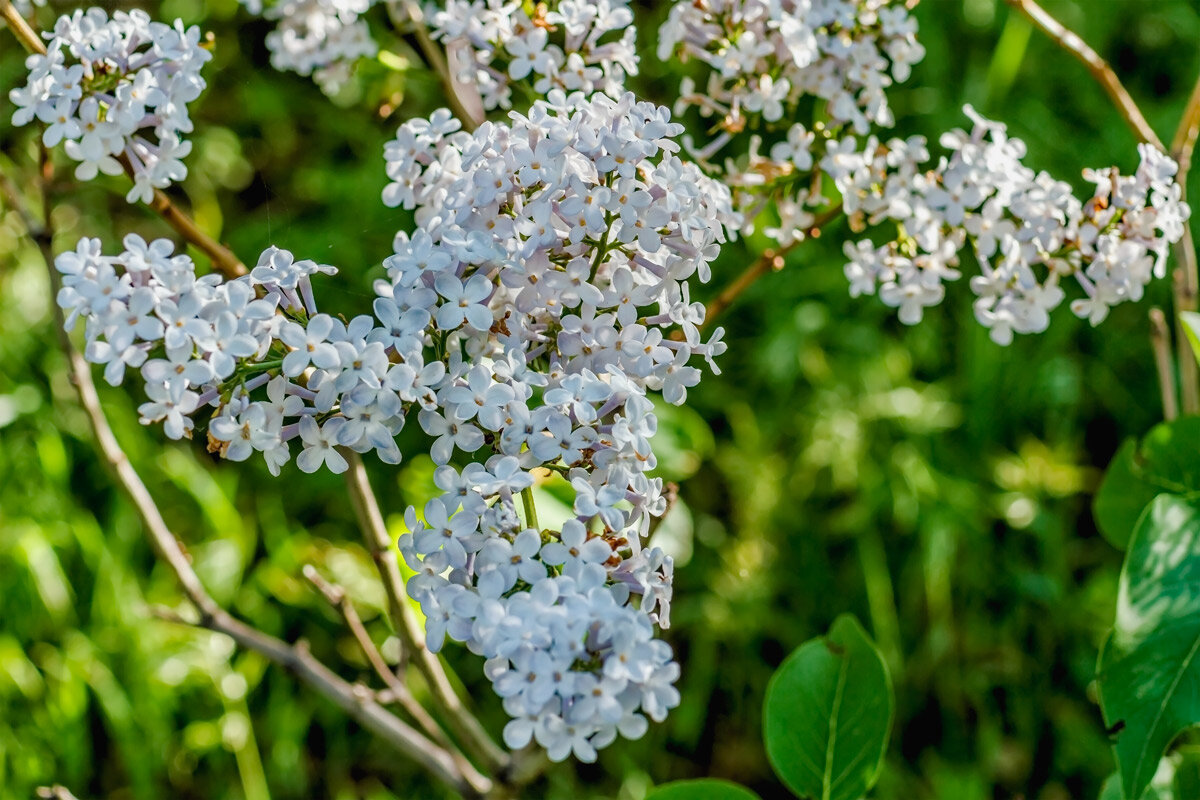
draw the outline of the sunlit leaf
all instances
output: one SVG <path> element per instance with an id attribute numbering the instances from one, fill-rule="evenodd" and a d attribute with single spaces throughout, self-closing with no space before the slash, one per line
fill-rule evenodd
<path id="1" fill-rule="evenodd" d="M 768 685 L 765 707 L 764 735 L 768 757 L 780 778 L 798 796 L 823 800 L 858 800 L 876 781 L 887 745 L 893 713 L 891 681 L 882 656 L 853 615 L 842 615 L 836 619 L 828 635 L 805 642 L 784 661 Z"/>
<path id="2" fill-rule="evenodd" d="M 1114 748 L 1125 800 L 1140 800 L 1159 768 L 1159 762 L 1173 738 L 1200 721 L 1200 506 L 1173 495 L 1159 495 L 1146 510 L 1135 529 L 1121 574 L 1115 624 L 1102 650 L 1098 668 L 1100 698 L 1106 724 L 1118 729 Z"/>
<path id="3" fill-rule="evenodd" d="M 1093 510 L 1097 525 L 1107 540 L 1119 548 L 1125 547 L 1144 508 L 1160 493 L 1186 494 L 1200 490 L 1200 417 L 1189 417 L 1155 426 L 1139 445 L 1133 438 L 1126 440 L 1113 458 L 1095 498 Z"/>
<path id="4" fill-rule="evenodd" d="M 758 800 L 758 795 L 743 787 L 727 781 L 716 779 L 698 779 L 700 780 L 677 781 L 657 787 L 647 795 L 647 800 Z"/>

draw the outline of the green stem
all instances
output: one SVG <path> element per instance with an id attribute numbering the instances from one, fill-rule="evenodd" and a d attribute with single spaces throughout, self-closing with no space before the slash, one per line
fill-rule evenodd
<path id="1" fill-rule="evenodd" d="M 594 282 L 599 268 L 607 253 L 608 243 L 613 217 L 611 213 L 606 213 L 606 227 L 597 247 L 596 253 L 591 268 L 589 282 Z"/>
<path id="2" fill-rule="evenodd" d="M 523 505 L 525 513 L 527 526 L 531 527 L 540 532 L 540 526 L 538 522 L 534 500 L 532 487 L 527 487 L 521 491 Z"/>

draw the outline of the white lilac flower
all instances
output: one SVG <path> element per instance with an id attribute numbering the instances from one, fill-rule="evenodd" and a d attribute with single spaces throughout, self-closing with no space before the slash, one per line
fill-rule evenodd
<path id="1" fill-rule="evenodd" d="M 118 158 L 124 158 L 133 172 L 134 186 L 126 199 L 148 202 L 155 191 L 183 179 L 188 171 L 181 160 L 190 153 L 191 143 L 184 136 L 193 130 L 187 104 L 197 98 L 206 85 L 199 71 L 212 56 L 200 43 L 200 28 L 154 22 L 143 10 L 113 12 L 111 19 L 100 7 L 60 17 L 48 42 L 46 55 L 31 54 L 25 62 L 30 74 L 26 86 L 12 91 L 9 96 L 17 107 L 12 123 L 26 125 L 35 117 L 46 124 L 42 140 L 48 147 L 63 143 L 68 156 L 79 162 L 75 177 L 87 181 L 100 172 L 116 175 L 122 170 Z"/>
<path id="2" fill-rule="evenodd" d="M 896 224 L 900 237 L 878 246 L 867 240 L 845 244 L 851 295 L 878 293 L 883 303 L 897 308 L 904 324 L 919 323 L 925 309 L 943 301 L 946 282 L 960 278 L 961 249 L 970 243 L 980 272 L 969 279 L 976 317 L 998 344 L 1010 344 L 1015 333 L 1035 333 L 1047 329 L 1051 311 L 1066 299 L 1064 284 L 1072 278 L 1085 296 L 1070 302 L 1072 311 L 1096 325 L 1105 318 L 1111 305 L 1140 299 L 1151 278 L 1163 276 L 1168 248 L 1181 237 L 1190 210 L 1174 180 L 1175 162 L 1148 144 L 1139 145 L 1140 165 L 1132 176 L 1121 175 L 1116 168 L 1083 172 L 1096 189 L 1085 203 L 1075 197 L 1069 185 L 1023 165 L 1024 143 L 1007 135 L 1004 125 L 982 118 L 968 106 L 965 110 L 974 123 L 971 131 L 955 130 L 940 137 L 949 154 L 926 169 L 931 157 L 923 140 L 844 139 L 826 154 L 820 166 L 834 179 L 854 229 L 886 220 Z"/>
<path id="3" fill-rule="evenodd" d="M 271 54 L 271 65 L 277 69 L 311 76 L 326 93 L 333 94 L 350 78 L 355 62 L 362 58 L 375 57 L 378 47 L 363 16 L 372 4 L 372 0 L 277 0 L 264 5 L 262 0 L 239 0 L 249 13 L 276 22 L 276 28 L 266 36 L 266 45 Z"/>
<path id="4" fill-rule="evenodd" d="M 431 13 L 434 38 L 443 42 L 452 60 L 459 64 L 458 77 L 463 84 L 478 88 L 485 109 L 513 107 L 513 88 L 518 90 L 518 107 L 527 94 L 545 97 L 553 89 L 590 94 L 598 90 L 615 97 L 624 92 L 625 76 L 637 73 L 638 63 L 632 14 L 628 0 L 603 0 L 594 3 L 581 0 L 558 0 L 527 6 L 503 0 L 449 0 Z"/>
<path id="5" fill-rule="evenodd" d="M 846 129 L 864 135 L 873 126 L 890 127 L 894 121 L 885 91 L 908 78 L 913 64 L 923 59 L 924 49 L 916 40 L 917 23 L 902 0 L 677 0 L 659 31 L 658 57 L 702 63 L 700 78 L 685 77 L 675 109 L 677 115 L 692 109 L 714 133 L 707 142 L 684 141 L 694 158 L 733 189 L 735 206 L 744 216 L 743 233 L 754 231 L 758 215 L 770 206 L 778 220 L 763 231 L 784 247 L 804 238 L 816 219 L 811 210 L 825 206 L 812 167 Z M 810 97 L 818 100 L 815 109 L 803 101 Z M 798 115 L 807 115 L 807 124 L 797 120 Z"/>

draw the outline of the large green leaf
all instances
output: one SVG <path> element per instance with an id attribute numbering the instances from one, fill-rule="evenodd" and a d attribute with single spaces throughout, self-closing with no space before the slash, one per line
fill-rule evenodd
<path id="1" fill-rule="evenodd" d="M 1101 652 L 1098 669 L 1100 698 L 1106 724 L 1120 729 L 1116 736 L 1115 753 L 1125 800 L 1139 800 L 1157 771 L 1159 762 L 1171 741 L 1182 731 L 1200 722 L 1200 506 L 1183 498 L 1164 494 L 1156 498 L 1144 512 L 1134 531 L 1120 579 L 1115 625 Z"/>
<path id="2" fill-rule="evenodd" d="M 1194 757 L 1183 758 L 1177 753 L 1160 761 L 1141 800 L 1189 800 L 1200 797 L 1195 781 L 1196 763 Z M 1116 772 L 1107 778 L 1102 786 L 1099 800 L 1125 800 L 1121 787 L 1120 774 Z"/>
<path id="3" fill-rule="evenodd" d="M 1125 547 L 1143 510 L 1159 493 L 1185 494 L 1200 491 L 1200 417 L 1190 417 L 1155 426 L 1139 445 L 1132 438 L 1125 441 L 1110 464 L 1095 498 L 1093 510 L 1098 527 L 1108 541 L 1120 548 Z"/>
<path id="4" fill-rule="evenodd" d="M 767 754 L 777 774 L 792 791 L 802 797 L 823 800 L 858 800 L 874 784 L 879 772 L 889 736 L 893 712 L 892 684 L 881 654 L 853 616 L 843 615 L 835 621 L 828 635 L 805 642 L 783 662 L 769 683 L 765 702 L 764 732 Z"/>
<path id="5" fill-rule="evenodd" d="M 698 780 L 677 781 L 657 787 L 649 793 L 646 800 L 759 800 L 759 795 L 735 783 L 717 779 L 700 779 Z"/>

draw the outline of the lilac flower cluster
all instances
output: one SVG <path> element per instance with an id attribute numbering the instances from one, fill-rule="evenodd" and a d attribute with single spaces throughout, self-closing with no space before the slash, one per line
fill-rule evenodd
<path id="1" fill-rule="evenodd" d="M 123 171 L 118 159 L 123 157 L 132 167 L 134 184 L 126 200 L 149 202 L 155 189 L 183 179 L 188 171 L 182 161 L 190 152 L 192 144 L 183 137 L 193 130 L 186 104 L 196 99 L 206 85 L 199 71 L 212 55 L 200 44 L 200 28 L 154 22 L 143 11 L 114 12 L 111 19 L 103 9 L 95 8 L 60 17 L 48 42 L 46 55 L 30 55 L 25 63 L 30 71 L 26 85 L 9 93 L 16 107 L 12 122 L 20 127 L 36 119 L 46 124 L 42 139 L 49 148 L 64 141 L 67 154 L 79 163 L 75 176 L 88 181 L 99 172 L 114 175 Z"/>
<path id="2" fill-rule="evenodd" d="M 724 350 L 720 329 L 705 343 L 698 334 L 704 307 L 689 300 L 689 280 L 706 280 L 731 216 L 728 193 L 675 155 L 679 127 L 664 109 L 634 99 L 553 92 L 526 115 L 465 134 L 445 110 L 404 125 L 387 149 L 387 203 L 414 209 L 418 230 L 398 235 L 371 315 L 343 322 L 317 310 L 311 278 L 330 269 L 270 247 L 249 275 L 232 281 L 202 275 L 167 242 L 127 237 L 123 254 L 104 257 L 99 240 L 87 239 L 55 260 L 64 284 L 58 299 L 71 325 L 86 320 L 87 356 L 116 385 L 130 368 L 140 369 L 149 401 L 140 408 L 143 423 L 163 422 L 170 438 L 191 436 L 198 410 L 211 409 L 206 431 L 210 450 L 237 462 L 259 451 L 274 474 L 291 458 L 291 441 L 303 444 L 295 462 L 302 471 L 347 469 L 340 447 L 399 462 L 395 437 L 412 411 L 428 436 L 442 494 L 408 513 L 399 549 L 417 572 L 408 589 L 425 611 L 429 646 L 439 650 L 446 635 L 488 658 L 486 671 L 514 718 L 504 736 L 514 748 L 535 739 L 557 760 L 572 752 L 585 761 L 618 735 L 636 736 L 678 702 L 671 650 L 652 631 L 668 624 L 672 563 L 660 550 L 641 548 L 651 519 L 667 509 L 650 442 L 657 426 L 649 390 L 678 405 L 701 376 L 692 359 L 711 360 Z M 556 531 L 539 527 L 527 492 L 537 477 L 556 473 L 572 485 L 574 517 Z"/>
<path id="3" fill-rule="evenodd" d="M 728 193 L 674 155 L 679 128 L 664 109 L 632 99 L 553 93 L 526 116 L 513 113 L 511 126 L 486 123 L 469 135 L 445 112 L 405 125 L 388 148 L 386 203 L 413 209 L 419 228 L 413 236 L 397 235 L 395 255 L 386 262 L 391 280 L 386 315 L 406 364 L 419 358 L 410 330 L 431 324 L 447 366 L 432 377 L 419 359 L 410 368 L 424 398 L 419 423 L 436 440 L 432 452 L 444 494 L 425 505 L 422 523 L 411 508 L 401 550 L 417 573 L 408 586 L 425 611 L 431 647 L 449 636 L 488 658 L 486 670 L 514 719 L 505 730 L 506 743 L 516 748 L 534 738 L 557 760 L 571 752 L 584 761 L 618 735 L 635 736 L 679 701 L 671 684 L 679 672 L 666 644 L 652 640 L 653 624 L 667 625 L 672 562 L 660 552 L 639 547 L 651 517 L 665 511 L 661 480 L 646 476 L 656 461 L 649 441 L 657 425 L 646 390 L 660 390 L 667 401 L 680 404 L 701 373 L 689 363 L 696 355 L 710 360 L 724 349 L 719 333 L 703 344 L 698 333 L 704 307 L 689 300 L 688 279 L 706 280 L 730 216 Z M 575 488 L 574 517 L 558 531 L 543 529 L 513 499 L 546 471 L 559 473 Z M 494 453 L 483 465 L 449 466 L 454 451 L 474 452 L 482 447 Z M 680 342 L 663 335 L 677 325 L 684 331 Z"/>
<path id="4" fill-rule="evenodd" d="M 372 5 L 372 0 L 278 0 L 264 7 L 263 0 L 240 0 L 248 12 L 277 22 L 276 29 L 267 35 L 266 45 L 271 54 L 271 65 L 277 69 L 311 76 L 327 93 L 333 93 L 348 80 L 355 61 L 364 57 L 374 57 L 378 50 L 366 21 L 362 17 Z"/>
<path id="5" fill-rule="evenodd" d="M 964 110 L 974 123 L 971 131 L 953 130 L 940 138 L 949 155 L 922 172 L 930 156 L 923 138 L 857 141 L 851 136 L 832 144 L 819 166 L 835 180 L 854 228 L 890 220 L 896 223 L 900 236 L 879 247 L 867 240 L 844 245 L 849 261 L 845 268 L 852 296 L 877 292 L 884 303 L 899 309 L 900 319 L 907 324 L 919 322 L 925 308 L 942 302 L 945 282 L 960 277 L 960 251 L 970 241 L 981 272 L 970 280 L 977 318 L 998 344 L 1009 344 L 1014 334 L 1045 331 L 1050 313 L 1067 296 L 1060 282 L 1072 277 L 1085 295 L 1069 304 L 1077 315 L 1099 325 L 1114 304 L 1139 300 L 1152 277 L 1163 277 L 1169 246 L 1181 239 L 1190 211 L 1175 180 L 1176 162 L 1150 145 L 1139 145 L 1140 163 L 1134 175 L 1121 175 L 1116 168 L 1084 171 L 1084 178 L 1096 188 L 1086 203 L 1076 199 L 1070 185 L 1022 165 L 1025 143 L 1007 135 L 1005 126 L 981 117 L 969 106 Z"/>
<path id="6" fill-rule="evenodd" d="M 628 0 L 603 0 L 594 3 L 581 0 L 557 0 L 528 7 L 502 0 L 449 0 L 432 14 L 433 34 L 459 62 L 457 72 L 461 82 L 479 88 L 485 109 L 512 108 L 512 87 L 544 97 L 553 89 L 591 93 L 599 90 L 615 97 L 624 92 L 625 75 L 637 74 L 636 33 Z"/>
<path id="7" fill-rule="evenodd" d="M 784 246 L 804 237 L 816 218 L 812 210 L 825 205 L 811 170 L 830 136 L 848 126 L 862 135 L 873 125 L 890 126 L 893 120 L 885 89 L 910 77 L 911 65 L 923 59 L 924 49 L 916 40 L 917 23 L 901 0 L 700 0 L 676 2 L 659 32 L 658 58 L 702 61 L 706 77 L 702 86 L 685 77 L 675 107 L 676 115 L 694 107 L 717 134 L 701 145 L 684 140 L 695 160 L 733 189 L 736 207 L 745 219 L 744 233 L 752 231 L 759 213 L 772 202 L 779 218 L 763 232 Z M 807 114 L 824 121 L 785 123 Z M 806 98 L 815 98 L 820 107 L 802 106 Z"/>

